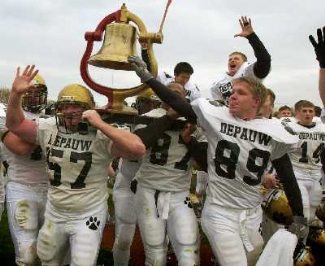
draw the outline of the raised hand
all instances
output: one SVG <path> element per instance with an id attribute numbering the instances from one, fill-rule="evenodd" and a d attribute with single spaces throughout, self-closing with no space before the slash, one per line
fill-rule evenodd
<path id="1" fill-rule="evenodd" d="M 25 93 L 27 91 L 32 89 L 36 89 L 36 86 L 33 84 L 32 83 L 33 78 L 37 75 L 38 71 L 37 68 L 36 70 L 34 65 L 30 66 L 29 64 L 24 70 L 21 74 L 20 71 L 20 67 L 17 68 L 16 75 L 12 85 L 12 91 L 19 94 Z"/>
<path id="2" fill-rule="evenodd" d="M 242 30 L 243 31 L 239 33 L 234 35 L 234 37 L 246 37 L 254 32 L 253 27 L 252 29 L 251 19 L 246 17 L 247 16 L 242 16 L 239 20 L 240 25 Z"/>
<path id="3" fill-rule="evenodd" d="M 315 50 L 316 58 L 319 62 L 319 64 L 321 68 L 325 68 L 325 25 L 322 29 L 320 28 L 317 29 L 318 42 L 316 42 L 316 41 L 312 35 L 309 35 L 309 39 L 313 46 Z"/>
<path id="4" fill-rule="evenodd" d="M 129 56 L 128 59 L 136 73 L 140 78 L 143 83 L 153 78 L 153 77 L 149 71 L 148 71 L 146 63 L 139 57 L 137 56 Z"/>

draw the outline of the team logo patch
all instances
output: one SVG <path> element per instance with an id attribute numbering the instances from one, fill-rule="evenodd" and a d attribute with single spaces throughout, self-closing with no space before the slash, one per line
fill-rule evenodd
<path id="1" fill-rule="evenodd" d="M 93 217 L 91 216 L 86 223 L 86 227 L 87 225 L 89 229 L 93 230 L 97 230 L 100 224 L 100 222 L 101 221 L 97 220 L 97 217 Z"/>
<path id="2" fill-rule="evenodd" d="M 185 201 L 184 199 L 184 204 L 188 206 L 189 208 L 193 208 L 190 197 L 186 197 Z"/>

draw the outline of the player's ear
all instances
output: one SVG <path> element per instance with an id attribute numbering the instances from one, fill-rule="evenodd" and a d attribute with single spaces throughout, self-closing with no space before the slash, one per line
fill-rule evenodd
<path id="1" fill-rule="evenodd" d="M 261 107 L 262 100 L 260 99 L 262 98 L 256 98 L 255 101 L 255 106 L 259 108 L 260 107 Z"/>

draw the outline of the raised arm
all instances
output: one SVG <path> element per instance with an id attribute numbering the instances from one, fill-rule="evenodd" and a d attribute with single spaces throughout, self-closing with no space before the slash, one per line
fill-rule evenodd
<path id="1" fill-rule="evenodd" d="M 146 149 L 148 149 L 154 145 L 155 145 L 159 138 L 161 138 L 165 131 L 169 129 L 172 125 L 175 120 L 178 116 L 177 113 L 172 110 L 171 111 L 169 110 L 166 115 L 163 116 L 159 118 L 154 119 L 152 123 L 145 127 L 140 129 L 135 130 L 134 133 L 135 134 L 140 137 L 140 138 L 146 147 Z"/>
<path id="2" fill-rule="evenodd" d="M 291 162 L 288 155 L 286 153 L 284 156 L 280 158 L 273 161 L 272 160 L 272 165 L 273 165 L 280 180 L 283 184 L 284 190 L 288 199 L 290 207 L 291 207 L 293 214 L 299 216 L 303 216 L 303 208 L 301 194 L 298 184 L 293 171 Z"/>
<path id="3" fill-rule="evenodd" d="M 319 62 L 320 69 L 319 72 L 319 92 L 324 108 L 325 106 L 325 25 L 322 29 L 318 27 L 317 32 L 318 39 L 317 43 L 316 41 L 312 35 L 308 36 L 314 48 L 316 56 L 316 58 Z"/>
<path id="4" fill-rule="evenodd" d="M 138 76 L 140 77 L 142 82 L 147 84 L 151 88 L 152 88 L 159 98 L 170 106 L 178 113 L 182 116 L 186 117 L 189 121 L 195 123 L 196 121 L 196 116 L 190 104 L 183 98 L 176 93 L 169 89 L 164 85 L 155 79 L 147 69 L 146 63 L 137 56 L 130 56 L 128 60 L 132 64 L 133 68 Z"/>
<path id="5" fill-rule="evenodd" d="M 146 63 L 148 71 L 150 72 L 151 70 L 151 66 L 148 52 L 147 47 L 147 43 L 140 43 L 141 47 L 141 54 L 142 60 Z"/>
<path id="6" fill-rule="evenodd" d="M 83 113 L 82 118 L 87 119 L 90 124 L 96 128 L 104 133 L 108 138 L 112 140 L 113 144 L 112 143 L 111 151 L 114 156 L 125 158 L 130 160 L 139 159 L 144 155 L 146 151 L 145 146 L 137 135 L 124 130 L 120 130 L 109 124 L 103 121 L 99 115 L 95 110 L 88 110 Z"/>
<path id="7" fill-rule="evenodd" d="M 21 74 L 20 71 L 20 67 L 17 68 L 16 76 L 13 83 L 9 98 L 6 115 L 6 127 L 12 132 L 20 138 L 30 143 L 34 143 L 36 139 L 36 131 L 37 127 L 35 122 L 27 119 L 25 117 L 22 107 L 21 108 L 22 95 L 29 90 L 36 89 L 36 88 L 31 82 L 38 72 L 34 66 L 27 66 Z"/>
<path id="8" fill-rule="evenodd" d="M 252 47 L 257 60 L 254 64 L 254 68 L 253 66 L 255 76 L 261 79 L 265 78 L 268 74 L 270 72 L 271 66 L 271 57 L 264 45 L 254 31 L 252 26 L 251 19 L 246 17 L 247 16 L 242 16 L 239 20 L 240 25 L 242 30 L 243 31 L 239 33 L 234 35 L 234 37 L 243 37 L 247 38 L 249 42 Z"/>

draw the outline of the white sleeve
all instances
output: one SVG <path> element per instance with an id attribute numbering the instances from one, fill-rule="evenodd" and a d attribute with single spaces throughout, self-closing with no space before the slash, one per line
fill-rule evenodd
<path id="1" fill-rule="evenodd" d="M 258 77 L 257 78 L 254 72 L 254 67 L 255 63 L 251 64 L 250 64 L 245 68 L 244 72 L 244 76 L 246 77 L 253 78 L 260 80 Z"/>
<path id="2" fill-rule="evenodd" d="M 221 93 L 219 89 L 219 83 L 217 82 L 215 82 L 210 89 L 211 95 L 213 100 L 224 100 L 224 98 L 223 98 Z"/>

